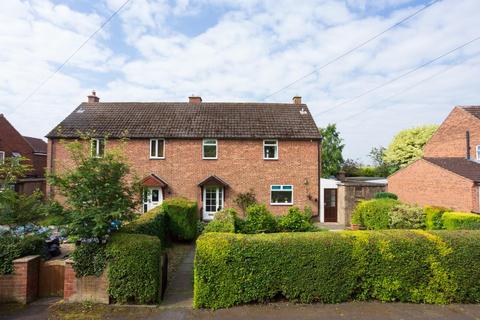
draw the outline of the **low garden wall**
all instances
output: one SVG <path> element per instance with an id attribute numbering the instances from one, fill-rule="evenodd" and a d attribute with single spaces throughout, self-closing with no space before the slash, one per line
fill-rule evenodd
<path id="1" fill-rule="evenodd" d="M 423 303 L 480 303 L 480 231 L 439 231 L 407 230 L 386 230 L 382 231 L 363 231 L 288 233 L 248 235 L 225 233 L 209 233 L 201 236 L 197 241 L 194 276 L 194 307 L 222 308 L 245 303 L 264 302 L 279 298 L 306 303 L 316 301 L 327 303 L 337 303 L 352 300 L 371 300 Z"/>
<path id="2" fill-rule="evenodd" d="M 91 275 L 77 278 L 73 266 L 73 261 L 68 259 L 65 263 L 64 280 L 64 300 L 67 302 L 79 302 L 90 301 L 90 302 L 107 304 L 109 303 L 108 282 L 105 271 L 100 277 Z"/>
<path id="3" fill-rule="evenodd" d="M 35 300 L 38 295 L 38 284 L 40 256 L 36 255 L 19 258 L 13 261 L 13 273 L 5 275 L 0 275 L 0 302 L 16 302 L 25 304 Z"/>

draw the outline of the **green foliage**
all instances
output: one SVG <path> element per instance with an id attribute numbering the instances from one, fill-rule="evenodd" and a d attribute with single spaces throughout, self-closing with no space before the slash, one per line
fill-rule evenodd
<path id="1" fill-rule="evenodd" d="M 375 176 L 380 177 L 386 177 L 394 172 L 398 169 L 396 166 L 386 162 L 384 158 L 385 158 L 385 156 L 386 148 L 382 146 L 378 147 L 373 147 L 370 152 L 369 156 L 373 163 L 374 164 Z"/>
<path id="2" fill-rule="evenodd" d="M 389 226 L 389 216 L 392 208 L 398 204 L 397 200 L 389 199 L 371 199 L 373 200 L 362 201 L 357 205 L 353 212 L 352 219 L 352 223 L 356 224 L 360 224 L 368 229 L 376 230 L 383 229 L 387 229 Z"/>
<path id="3" fill-rule="evenodd" d="M 0 190 L 8 189 L 10 185 L 14 184 L 19 178 L 24 177 L 32 170 L 32 166 L 28 163 L 29 159 L 24 157 L 6 157 L 3 162 L 0 162 Z"/>
<path id="4" fill-rule="evenodd" d="M 290 207 L 286 216 L 281 216 L 278 220 L 278 230 L 285 232 L 300 232 L 311 231 L 315 229 L 315 227 L 311 221 L 312 214 L 310 208 L 307 206 L 303 212 L 297 207 Z"/>
<path id="5" fill-rule="evenodd" d="M 46 252 L 45 238 L 43 236 L 35 235 L 30 235 L 23 237 L 21 237 L 5 234 L 0 237 L 0 275 L 9 274 L 13 272 L 13 260 L 28 255 L 38 255 L 45 256 Z"/>
<path id="6" fill-rule="evenodd" d="M 107 254 L 109 262 L 107 271 L 109 285 L 108 290 L 109 295 L 118 303 L 138 303 L 142 304 L 159 302 L 161 289 L 161 281 L 162 271 L 161 267 L 162 249 L 160 240 L 156 237 L 145 235 L 135 234 L 117 233 L 112 236 L 107 246 Z"/>
<path id="7" fill-rule="evenodd" d="M 292 301 L 335 303 L 353 300 L 366 300 L 395 301 L 421 303 L 480 303 L 480 231 L 427 231 L 387 230 L 377 231 L 266 234 L 252 235 L 226 234 L 213 233 L 202 235 L 197 241 L 194 274 L 194 306 L 218 309 L 246 303 L 263 302 L 282 297 Z"/>
<path id="8" fill-rule="evenodd" d="M 76 277 L 80 277 L 93 275 L 96 276 L 100 276 L 103 272 L 107 263 L 107 260 L 105 246 L 106 245 L 98 243 L 92 242 L 90 243 L 82 243 L 79 245 L 77 245 L 72 255 L 73 262 L 73 267 L 75 271 Z"/>
<path id="9" fill-rule="evenodd" d="M 452 211 L 449 209 L 440 207 L 436 207 L 426 206 L 424 209 L 426 216 L 426 220 L 425 222 L 427 231 L 428 230 L 439 230 L 443 229 L 442 217 L 445 212 L 447 212 Z"/>
<path id="10" fill-rule="evenodd" d="M 46 208 L 42 201 L 43 195 L 41 192 L 37 191 L 30 195 L 20 194 L 12 190 L 8 189 L 0 192 L 0 225 L 7 225 L 12 228 L 24 226 L 40 221 L 46 214 Z"/>
<path id="11" fill-rule="evenodd" d="M 377 192 L 374 196 L 375 199 L 390 199 L 397 200 L 398 198 L 399 197 L 395 194 L 390 192 Z"/>
<path id="12" fill-rule="evenodd" d="M 256 204 L 247 208 L 246 217 L 242 226 L 241 233 L 269 233 L 276 232 L 277 228 L 277 222 L 271 212 L 269 212 L 265 205 L 261 204 Z"/>
<path id="13" fill-rule="evenodd" d="M 66 204 L 68 208 L 66 220 L 68 232 L 73 238 L 104 238 L 111 230 L 112 222 L 130 220 L 134 215 L 140 189 L 137 182 L 127 183 L 127 177 L 130 173 L 129 167 L 117 150 L 106 152 L 102 158 L 89 157 L 89 152 L 85 149 L 89 145 L 86 143 L 74 142 L 67 145 L 71 158 L 75 161 L 75 167 L 60 174 L 49 176 L 49 182 L 59 190 L 62 195 L 66 197 Z"/>
<path id="14" fill-rule="evenodd" d="M 417 127 L 401 131 L 396 135 L 384 154 L 384 161 L 400 168 L 404 167 L 423 156 L 423 148 L 424 146 L 439 127 L 436 125 L 427 125 L 425 126 Z"/>
<path id="15" fill-rule="evenodd" d="M 442 221 L 443 227 L 447 230 L 471 230 L 480 229 L 480 215 L 471 213 L 461 212 L 445 212 L 442 217 Z"/>
<path id="16" fill-rule="evenodd" d="M 322 176 L 327 178 L 333 176 L 337 175 L 341 169 L 343 161 L 344 162 L 342 153 L 344 147 L 343 140 L 338 132 L 335 124 L 330 124 L 325 128 L 319 128 L 319 131 L 322 136 Z"/>
<path id="17" fill-rule="evenodd" d="M 183 241 L 190 241 L 195 239 L 197 235 L 197 228 L 198 214 L 197 203 L 184 198 L 171 198 L 166 200 L 162 204 L 162 209 L 168 217 L 168 227 L 170 235 L 174 238 Z"/>
<path id="18" fill-rule="evenodd" d="M 214 219 L 206 225 L 204 231 L 206 233 L 211 232 L 215 232 L 236 233 L 236 223 L 238 219 L 236 211 L 233 209 L 227 208 L 229 209 L 224 209 L 216 213 Z"/>
<path id="19" fill-rule="evenodd" d="M 416 206 L 405 204 L 400 203 L 393 207 L 389 215 L 389 228 L 394 229 L 425 229 L 425 213 L 423 208 Z"/>
<path id="20" fill-rule="evenodd" d="M 240 193 L 237 194 L 233 201 L 242 211 L 244 213 L 245 213 L 247 208 L 252 205 L 257 204 L 257 202 L 255 194 L 253 190 L 249 190 L 248 192 Z"/>
<path id="21" fill-rule="evenodd" d="M 158 206 L 141 215 L 136 219 L 128 223 L 122 227 L 121 232 L 127 233 L 138 234 L 144 234 L 158 237 L 163 245 L 165 244 L 167 239 L 168 225 L 167 217 L 163 210 L 162 206 Z"/>

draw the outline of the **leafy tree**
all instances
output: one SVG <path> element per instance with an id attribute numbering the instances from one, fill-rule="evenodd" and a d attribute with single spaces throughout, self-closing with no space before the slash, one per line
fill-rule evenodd
<path id="1" fill-rule="evenodd" d="M 24 157 L 6 157 L 3 162 L 0 162 L 0 191 L 9 188 L 13 184 L 20 178 L 26 176 L 28 172 L 32 170 L 32 165 L 25 163 L 29 160 Z"/>
<path id="2" fill-rule="evenodd" d="M 375 175 L 381 177 L 386 177 L 398 169 L 397 165 L 393 165 L 388 163 L 384 160 L 385 156 L 386 148 L 382 146 L 378 147 L 373 147 L 370 152 L 369 155 L 370 159 L 371 159 L 374 166 Z"/>
<path id="3" fill-rule="evenodd" d="M 322 143 L 322 176 L 325 177 L 336 176 L 341 169 L 343 161 L 344 162 L 342 153 L 344 147 L 343 140 L 340 135 L 336 128 L 336 124 L 330 124 L 325 128 L 318 128 L 323 138 Z"/>
<path id="4" fill-rule="evenodd" d="M 386 162 L 399 168 L 404 167 L 423 156 L 423 146 L 426 144 L 438 127 L 437 125 L 428 125 L 424 126 L 416 127 L 400 131 L 395 137 L 385 152 L 383 160 Z"/>
<path id="5" fill-rule="evenodd" d="M 119 150 L 108 151 L 101 157 L 91 157 L 87 149 L 89 144 L 76 141 L 66 145 L 71 157 L 75 164 L 74 168 L 63 173 L 49 176 L 49 181 L 66 199 L 66 213 L 67 228 L 71 237 L 82 239 L 88 239 L 92 238 L 103 239 L 112 229 L 113 224 L 133 218 L 139 199 L 140 190 L 137 178 L 131 183 L 126 182 L 130 172 L 129 166 L 124 162 Z"/>

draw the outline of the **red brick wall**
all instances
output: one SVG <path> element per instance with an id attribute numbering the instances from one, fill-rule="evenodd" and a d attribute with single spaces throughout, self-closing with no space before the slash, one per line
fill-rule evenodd
<path id="1" fill-rule="evenodd" d="M 388 191 L 397 194 L 400 200 L 412 204 L 442 206 L 461 211 L 469 212 L 478 210 L 478 194 L 477 188 L 471 181 L 432 164 L 425 160 L 418 160 L 409 166 L 399 171 L 388 178 Z"/>
<path id="2" fill-rule="evenodd" d="M 424 157 L 466 157 L 466 131 L 470 130 L 470 142 L 471 150 L 470 155 L 472 159 L 476 159 L 476 152 L 475 147 L 480 144 L 480 120 L 470 114 L 464 110 L 456 106 L 429 141 L 424 148 Z"/>
<path id="3" fill-rule="evenodd" d="M 40 257 L 38 256 L 29 256 L 14 260 L 14 270 L 13 274 L 0 276 L 0 302 L 17 302 L 25 304 L 35 300 L 38 295 L 38 281 Z"/>
<path id="4" fill-rule="evenodd" d="M 99 277 L 93 276 L 89 276 L 77 278 L 73 267 L 73 261 L 67 260 L 65 264 L 64 279 L 64 300 L 67 302 L 82 302 L 87 301 L 107 304 L 109 303 L 108 286 L 108 280 L 105 272 Z"/>
<path id="5" fill-rule="evenodd" d="M 288 184 L 294 187 L 293 196 L 295 205 L 300 207 L 309 206 L 313 209 L 314 214 L 318 214 L 318 204 L 317 200 L 319 184 L 318 175 L 318 141 L 279 141 L 279 160 L 263 160 L 263 140 L 218 140 L 218 160 L 202 160 L 202 139 L 193 140 L 167 139 L 165 143 L 165 160 L 149 160 L 149 139 L 137 139 L 126 142 L 122 149 L 136 174 L 141 178 L 153 173 L 159 176 L 169 184 L 170 193 L 165 197 L 182 196 L 197 201 L 201 207 L 201 191 L 197 184 L 209 175 L 216 175 L 229 184 L 225 197 L 225 206 L 230 207 L 234 206 L 233 199 L 239 192 L 244 192 L 253 189 L 259 202 L 267 204 L 274 214 L 285 214 L 289 206 L 270 206 L 270 184 Z M 59 172 L 72 165 L 64 144 L 56 140 L 53 145 L 49 140 L 49 165 L 51 157 L 54 171 Z M 120 141 L 108 140 L 107 149 L 121 146 Z"/>

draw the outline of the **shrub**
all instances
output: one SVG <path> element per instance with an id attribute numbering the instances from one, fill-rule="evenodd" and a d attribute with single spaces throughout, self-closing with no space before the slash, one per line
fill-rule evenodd
<path id="1" fill-rule="evenodd" d="M 311 210 L 307 207 L 303 212 L 297 207 L 290 207 L 286 215 L 279 218 L 278 222 L 278 226 L 279 230 L 286 232 L 298 232 L 311 231 L 315 228 L 311 220 Z"/>
<path id="2" fill-rule="evenodd" d="M 160 240 L 156 237 L 146 235 L 118 233 L 113 235 L 110 241 L 107 245 L 107 254 L 109 262 L 108 269 L 108 292 L 115 301 L 121 303 L 154 303 L 159 302 L 161 287 L 161 265 L 162 249 Z"/>
<path id="3" fill-rule="evenodd" d="M 425 222 L 427 231 L 428 230 L 439 230 L 443 229 L 442 218 L 442 217 L 445 212 L 452 211 L 446 208 L 426 206 L 424 209 L 426 216 L 426 220 Z"/>
<path id="4" fill-rule="evenodd" d="M 406 204 L 399 204 L 393 207 L 389 215 L 389 228 L 394 229 L 425 229 L 425 213 L 423 208 Z"/>
<path id="5" fill-rule="evenodd" d="M 18 237 L 6 234 L 0 237 L 0 275 L 13 273 L 13 261 L 18 258 L 29 255 L 37 255 L 46 256 L 46 251 L 45 239 L 43 236 L 35 235 L 30 235 L 23 237 Z"/>
<path id="6" fill-rule="evenodd" d="M 395 200 L 391 199 L 371 199 L 373 200 L 362 201 L 357 205 L 353 212 L 352 223 L 356 224 L 360 224 L 368 229 L 378 230 L 379 229 L 387 229 L 389 225 L 389 215 L 393 207 L 399 203 Z"/>
<path id="7" fill-rule="evenodd" d="M 396 194 L 389 192 L 377 192 L 374 196 L 375 199 L 389 199 L 398 200 L 398 196 Z"/>
<path id="8" fill-rule="evenodd" d="M 167 238 L 167 225 L 168 221 L 162 207 L 159 206 L 141 215 L 135 220 L 129 223 L 122 227 L 121 232 L 127 233 L 140 234 L 144 234 L 158 237 L 161 241 L 162 245 L 165 245 Z"/>
<path id="9" fill-rule="evenodd" d="M 234 209 L 223 209 L 215 214 L 214 220 L 213 220 L 207 224 L 204 230 L 205 233 L 210 232 L 217 232 L 236 233 L 236 228 L 237 214 Z"/>
<path id="10" fill-rule="evenodd" d="M 103 272 L 107 263 L 106 251 L 105 250 L 105 245 L 100 243 L 92 242 L 90 243 L 82 243 L 76 246 L 75 250 L 72 254 L 72 258 L 74 262 L 73 265 L 75 272 L 76 277 L 91 276 L 89 275 L 100 276 Z"/>
<path id="11" fill-rule="evenodd" d="M 249 190 L 248 192 L 240 193 L 237 194 L 233 201 L 242 211 L 244 213 L 245 213 L 247 208 L 252 205 L 256 204 L 257 202 L 255 194 L 253 190 Z"/>
<path id="12" fill-rule="evenodd" d="M 304 233 L 246 235 L 213 233 L 202 235 L 197 241 L 194 275 L 194 307 L 221 308 L 245 303 L 269 301 L 276 298 L 284 297 L 291 301 L 335 303 L 352 300 L 378 300 L 423 303 L 480 302 L 480 231 L 433 231 L 429 232 L 418 230 L 386 230 L 376 231 Z"/>
<path id="13" fill-rule="evenodd" d="M 274 217 L 268 210 L 265 205 L 261 204 L 255 204 L 247 208 L 246 214 L 246 218 L 244 221 L 241 232 L 244 233 L 268 233 L 275 232 L 277 228 L 277 223 Z"/>
<path id="14" fill-rule="evenodd" d="M 471 213 L 461 212 L 445 212 L 442 217 L 442 221 L 443 227 L 447 230 L 467 230 L 480 229 L 480 215 Z"/>
<path id="15" fill-rule="evenodd" d="M 197 232 L 197 224 L 198 218 L 197 207 L 197 203 L 184 198 L 172 198 L 165 200 L 162 204 L 162 209 L 168 217 L 168 228 L 171 236 L 179 240 L 190 241 L 196 238 Z"/>

